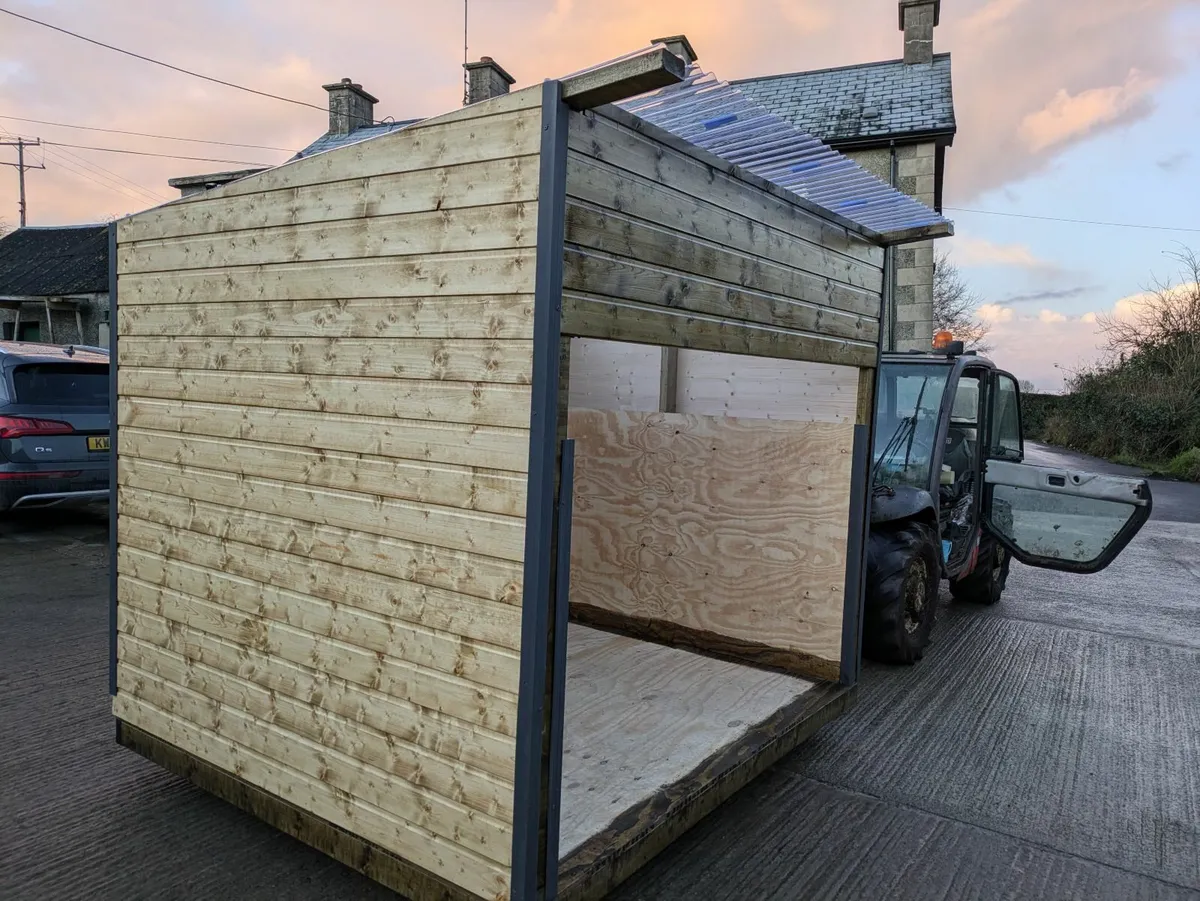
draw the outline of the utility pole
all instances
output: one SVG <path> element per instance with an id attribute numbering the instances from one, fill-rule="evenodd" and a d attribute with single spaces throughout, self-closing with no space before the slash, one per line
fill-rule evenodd
<path id="1" fill-rule="evenodd" d="M 18 169 L 19 183 L 19 224 L 22 228 L 26 226 L 27 212 L 25 186 L 25 170 L 30 169 L 46 169 L 45 165 L 26 165 L 24 159 L 24 151 L 26 147 L 40 146 L 40 139 L 29 141 L 18 137 L 14 142 L 0 142 L 0 146 L 9 146 L 17 148 L 17 156 L 18 162 L 14 165 Z M 10 162 L 2 165 L 14 166 Z"/>

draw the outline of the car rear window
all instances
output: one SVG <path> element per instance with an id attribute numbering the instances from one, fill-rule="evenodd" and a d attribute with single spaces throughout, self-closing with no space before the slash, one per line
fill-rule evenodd
<path id="1" fill-rule="evenodd" d="M 87 407 L 108 408 L 109 402 L 108 367 L 100 364 L 62 363 L 40 363 L 18 366 L 11 372 L 16 404 L 26 405 L 70 407 Z"/>

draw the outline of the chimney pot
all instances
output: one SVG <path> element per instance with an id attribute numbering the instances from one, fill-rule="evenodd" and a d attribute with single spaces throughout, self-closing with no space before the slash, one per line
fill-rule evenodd
<path id="1" fill-rule="evenodd" d="M 899 25 L 904 34 L 904 63 L 908 65 L 919 64 L 931 64 L 933 60 L 933 44 L 934 30 L 940 21 L 941 0 L 899 0 Z"/>
<path id="2" fill-rule="evenodd" d="M 329 134 L 348 134 L 361 127 L 374 124 L 374 106 L 379 100 L 364 90 L 360 84 L 355 83 L 349 78 L 342 78 L 339 82 L 323 85 L 324 89 L 329 93 Z"/>
<path id="3" fill-rule="evenodd" d="M 468 75 L 467 105 L 487 100 L 507 94 L 515 79 L 490 56 L 484 56 L 477 62 L 464 63 L 464 68 Z"/>
<path id="4" fill-rule="evenodd" d="M 662 44 L 666 45 L 667 50 L 684 61 L 685 66 L 690 65 L 698 59 L 698 55 L 684 34 L 653 38 L 651 44 Z"/>

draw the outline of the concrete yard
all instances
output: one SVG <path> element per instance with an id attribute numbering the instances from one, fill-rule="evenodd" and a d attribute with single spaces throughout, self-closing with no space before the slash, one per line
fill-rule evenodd
<path id="1" fill-rule="evenodd" d="M 934 645 L 922 664 L 904 669 L 866 666 L 858 706 L 740 794 L 615 893 L 617 899 L 748 899 L 1200 899 L 1200 486 L 1155 482 L 1155 517 L 1117 563 L 1098 576 L 1076 577 L 1015 567 L 1004 600 L 995 609 L 972 609 L 943 600 Z M 107 692 L 108 636 L 106 521 L 103 510 L 0 519 L 0 719 L 6 748 L 0 756 L 0 899 L 363 899 L 395 897 L 382 888 L 116 746 Z M 1098 469 L 1101 464 L 1031 447 L 1030 462 Z"/>

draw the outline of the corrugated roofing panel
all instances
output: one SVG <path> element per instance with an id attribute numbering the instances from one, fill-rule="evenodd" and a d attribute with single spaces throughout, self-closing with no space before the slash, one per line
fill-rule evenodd
<path id="1" fill-rule="evenodd" d="M 923 228 L 952 234 L 952 224 L 932 209 L 886 184 L 851 160 L 751 100 L 737 88 L 693 66 L 684 82 L 619 104 L 623 109 L 709 152 L 888 239 Z"/>

